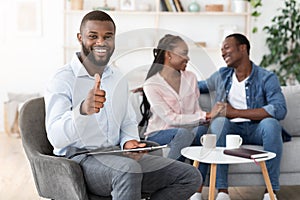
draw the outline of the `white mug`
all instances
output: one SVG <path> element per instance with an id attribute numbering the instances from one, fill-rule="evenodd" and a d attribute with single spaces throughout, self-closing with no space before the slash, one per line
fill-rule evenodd
<path id="1" fill-rule="evenodd" d="M 242 144 L 243 140 L 242 139 L 239 135 L 235 135 L 231 134 L 233 135 L 226 135 L 226 148 L 228 149 L 239 148 Z"/>
<path id="2" fill-rule="evenodd" d="M 211 149 L 216 148 L 216 135 L 214 134 L 207 134 L 203 135 L 200 139 L 200 142 L 204 148 L 208 148 Z"/>

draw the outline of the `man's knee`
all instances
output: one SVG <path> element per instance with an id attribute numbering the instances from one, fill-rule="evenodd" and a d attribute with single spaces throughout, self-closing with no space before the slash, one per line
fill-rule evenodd
<path id="1" fill-rule="evenodd" d="M 183 183 L 185 182 L 190 184 L 190 185 L 195 187 L 195 191 L 199 188 L 203 181 L 202 176 L 198 169 L 191 165 L 185 163 L 177 162 L 177 169 L 175 169 L 180 171 L 177 172 L 183 173 L 182 174 L 183 176 L 181 181 L 179 181 Z M 178 170 L 180 169 L 182 170 Z"/>
<path id="2" fill-rule="evenodd" d="M 132 158 L 127 158 L 129 159 L 121 159 L 123 160 L 119 162 L 118 167 L 119 168 L 114 169 L 115 171 L 123 173 L 136 173 L 141 174 L 142 172 L 141 166 L 140 165 L 137 161 Z M 130 154 L 133 154 L 134 157 L 134 153 L 131 153 L 129 152 L 128 156 L 130 156 Z"/>
<path id="3" fill-rule="evenodd" d="M 217 133 L 221 131 L 221 130 L 225 130 L 229 128 L 231 122 L 230 122 L 228 118 L 224 117 L 218 117 L 214 119 L 213 118 L 210 128 L 212 133 Z"/>
<path id="4" fill-rule="evenodd" d="M 273 137 L 281 137 L 282 128 L 278 120 L 277 120 L 273 118 L 266 118 L 262 120 L 259 125 L 260 127 L 260 129 L 262 129 L 264 134 L 268 137 L 270 136 Z"/>
<path id="5" fill-rule="evenodd" d="M 195 191 L 202 185 L 203 181 L 202 175 L 201 175 L 200 171 L 196 168 L 192 166 L 190 167 L 193 167 L 189 169 L 190 171 L 189 173 L 191 184 L 195 186 Z"/>

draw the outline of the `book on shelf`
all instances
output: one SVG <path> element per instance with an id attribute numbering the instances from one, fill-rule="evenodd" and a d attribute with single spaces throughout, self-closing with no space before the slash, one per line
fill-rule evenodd
<path id="1" fill-rule="evenodd" d="M 161 5 L 161 11 L 176 12 L 183 12 L 184 10 L 182 5 L 180 1 L 181 0 L 162 0 L 160 1 Z"/>
<path id="2" fill-rule="evenodd" d="M 224 154 L 230 155 L 232 156 L 236 156 L 251 159 L 255 159 L 268 157 L 268 152 L 260 150 L 251 149 L 247 148 L 240 147 L 238 148 L 230 149 L 226 149 L 224 150 Z"/>
<path id="3" fill-rule="evenodd" d="M 166 3 L 165 0 L 161 0 L 160 3 L 161 1 L 161 11 L 168 11 L 168 8 Z"/>
<path id="4" fill-rule="evenodd" d="M 183 6 L 182 5 L 180 1 L 181 0 L 173 0 L 173 2 L 176 8 L 177 12 L 184 12 Z"/>
<path id="5" fill-rule="evenodd" d="M 169 5 L 168 9 L 170 7 L 169 11 L 172 12 L 177 12 L 176 7 L 173 0 L 165 0 L 167 4 L 167 7 Z"/>

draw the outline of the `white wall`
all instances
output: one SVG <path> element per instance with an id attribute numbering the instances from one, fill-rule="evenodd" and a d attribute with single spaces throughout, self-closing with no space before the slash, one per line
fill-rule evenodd
<path id="1" fill-rule="evenodd" d="M 63 0 L 38 0 L 42 2 L 41 12 L 42 22 L 42 33 L 38 36 L 19 36 L 15 29 L 14 12 L 16 0 L 0 0 L 0 53 L 1 57 L 0 90 L 1 106 L 3 100 L 7 91 L 14 92 L 26 92 L 24 93 L 38 92 L 42 93 L 46 83 L 52 73 L 63 64 Z M 262 31 L 262 27 L 268 24 L 279 6 L 283 4 L 283 0 L 272 1 L 268 0 L 263 0 L 262 14 L 255 24 L 259 29 L 258 33 L 251 35 L 251 43 L 252 47 L 251 56 L 254 62 L 259 63 L 266 49 L 264 41 L 265 37 Z M 3 107 L 0 107 L 0 131 L 3 130 Z"/>
<path id="2" fill-rule="evenodd" d="M 0 90 L 0 131 L 3 131 L 3 109 L 2 102 L 5 98 L 5 95 L 7 91 L 19 93 L 20 92 L 28 93 L 43 92 L 45 84 L 49 78 L 49 74 L 53 73 L 55 69 L 63 64 L 63 0 L 37 0 L 41 2 L 41 17 L 42 23 L 41 30 L 41 34 L 36 35 L 34 34 L 24 35 L 16 30 L 16 11 L 15 11 L 17 0 L 0 0 L 0 53 L 1 57 Z M 25 24 L 27 19 L 23 19 Z"/>
<path id="3" fill-rule="evenodd" d="M 253 34 L 252 33 L 250 37 L 251 49 L 250 56 L 253 61 L 257 64 L 259 64 L 261 60 L 263 55 L 268 52 L 268 50 L 265 44 L 266 34 L 262 31 L 263 27 L 271 24 L 271 21 L 274 16 L 278 13 L 279 13 L 278 8 L 284 6 L 284 0 L 278 0 L 274 1 L 268 0 L 262 0 L 262 4 L 263 4 L 262 8 L 258 10 L 262 13 L 260 17 L 255 21 L 252 20 L 252 26 L 254 26 L 258 27 L 258 32 Z M 297 0 L 299 4 L 300 0 Z"/>

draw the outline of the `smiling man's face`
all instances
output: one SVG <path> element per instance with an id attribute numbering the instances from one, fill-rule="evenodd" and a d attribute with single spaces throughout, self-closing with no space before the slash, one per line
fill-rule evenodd
<path id="1" fill-rule="evenodd" d="M 229 37 L 225 39 L 222 45 L 221 52 L 222 50 L 222 56 L 226 64 L 230 67 L 237 67 L 240 61 L 242 60 L 243 54 L 241 50 L 241 48 L 242 44 L 239 44 L 234 37 Z"/>
<path id="2" fill-rule="evenodd" d="M 114 51 L 115 47 L 115 29 L 113 23 L 109 21 L 104 21 L 90 20 L 92 21 L 87 21 L 82 31 L 78 36 L 78 39 L 81 44 L 83 53 L 86 58 L 92 63 L 98 66 L 104 66 L 108 63 L 110 58 Z"/>

